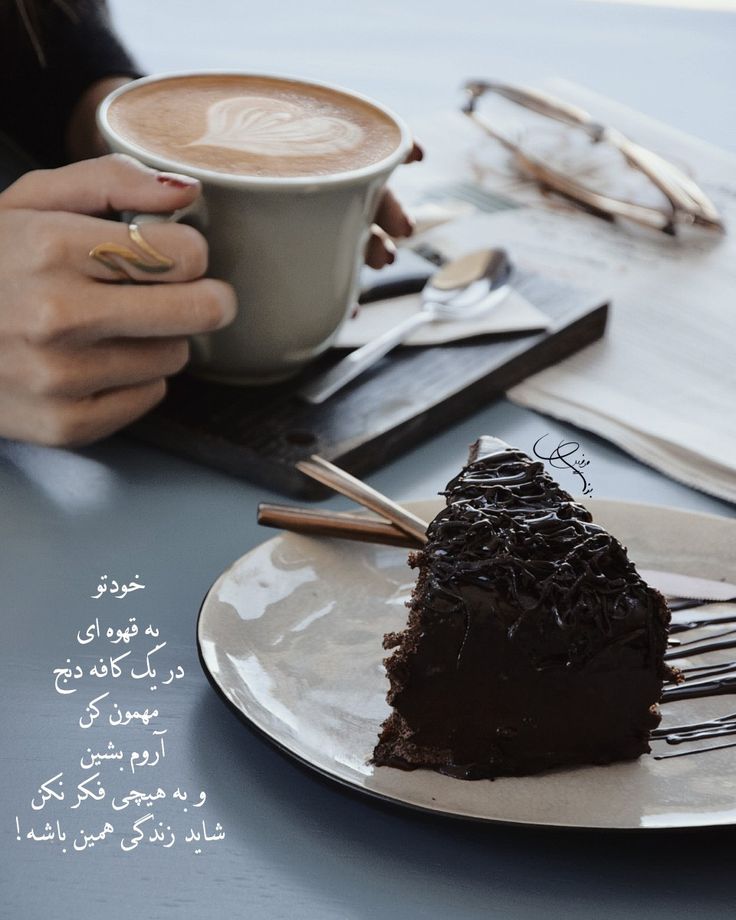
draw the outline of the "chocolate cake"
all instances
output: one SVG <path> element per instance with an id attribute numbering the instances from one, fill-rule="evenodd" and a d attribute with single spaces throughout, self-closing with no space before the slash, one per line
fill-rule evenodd
<path id="1" fill-rule="evenodd" d="M 638 757 L 649 750 L 649 733 L 660 721 L 657 705 L 668 669 L 663 661 L 670 613 L 662 596 L 642 580 L 619 541 L 592 520 L 590 513 L 545 473 L 543 465 L 497 439 L 485 437 L 472 446 L 468 465 L 446 486 L 446 506 L 429 525 L 426 548 L 410 556 L 410 564 L 420 570 L 405 631 L 385 636 L 384 647 L 396 649 L 385 662 L 390 685 L 388 701 L 393 708 L 381 731 L 372 762 L 403 769 L 428 768 L 465 779 L 530 774 L 552 767 L 579 764 L 601 764 Z"/>

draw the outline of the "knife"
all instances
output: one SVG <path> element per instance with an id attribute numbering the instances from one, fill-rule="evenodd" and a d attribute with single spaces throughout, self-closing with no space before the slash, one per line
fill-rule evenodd
<path id="1" fill-rule="evenodd" d="M 683 598 L 719 602 L 736 601 L 736 584 L 652 569 L 638 569 L 640 576 L 650 585 L 669 597 Z"/>

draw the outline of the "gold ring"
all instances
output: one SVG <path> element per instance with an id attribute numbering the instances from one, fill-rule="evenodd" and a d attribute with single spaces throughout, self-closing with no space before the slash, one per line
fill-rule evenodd
<path id="1" fill-rule="evenodd" d="M 109 269 L 134 281 L 134 277 L 124 263 L 129 264 L 140 271 L 151 274 L 163 273 L 174 267 L 175 261 L 159 252 L 145 240 L 141 233 L 139 225 L 131 222 L 128 226 L 128 233 L 132 241 L 144 255 L 133 249 L 110 242 L 101 244 L 95 247 L 88 254 Z"/>

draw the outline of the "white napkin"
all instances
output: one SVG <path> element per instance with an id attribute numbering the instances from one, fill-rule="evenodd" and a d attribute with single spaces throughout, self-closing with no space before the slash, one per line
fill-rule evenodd
<path id="1" fill-rule="evenodd" d="M 467 321 L 435 321 L 415 330 L 403 345 L 422 346 L 441 344 L 493 333 L 506 333 L 546 329 L 549 325 L 549 318 L 516 291 L 512 289 L 508 296 L 487 315 Z M 419 309 L 421 304 L 421 294 L 413 294 L 387 300 L 374 302 L 360 307 L 356 317 L 348 319 L 342 326 L 334 343 L 334 347 L 356 348 L 375 338 Z"/>

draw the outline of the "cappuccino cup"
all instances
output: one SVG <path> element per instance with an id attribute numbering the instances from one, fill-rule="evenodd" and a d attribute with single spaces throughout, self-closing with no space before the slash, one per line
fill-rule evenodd
<path id="1" fill-rule="evenodd" d="M 359 274 L 374 217 L 387 178 L 409 153 L 413 141 L 404 123 L 385 107 L 357 93 L 323 83 L 273 75 L 220 73 L 192 73 L 145 77 L 117 89 L 104 100 L 98 111 L 98 125 L 111 150 L 131 155 L 155 169 L 187 174 L 202 181 L 202 196 L 182 218 L 199 228 L 209 242 L 209 273 L 234 285 L 240 307 L 235 322 L 225 329 L 193 338 L 190 370 L 203 377 L 225 383 L 257 385 L 288 379 L 329 346 L 356 299 Z"/>

